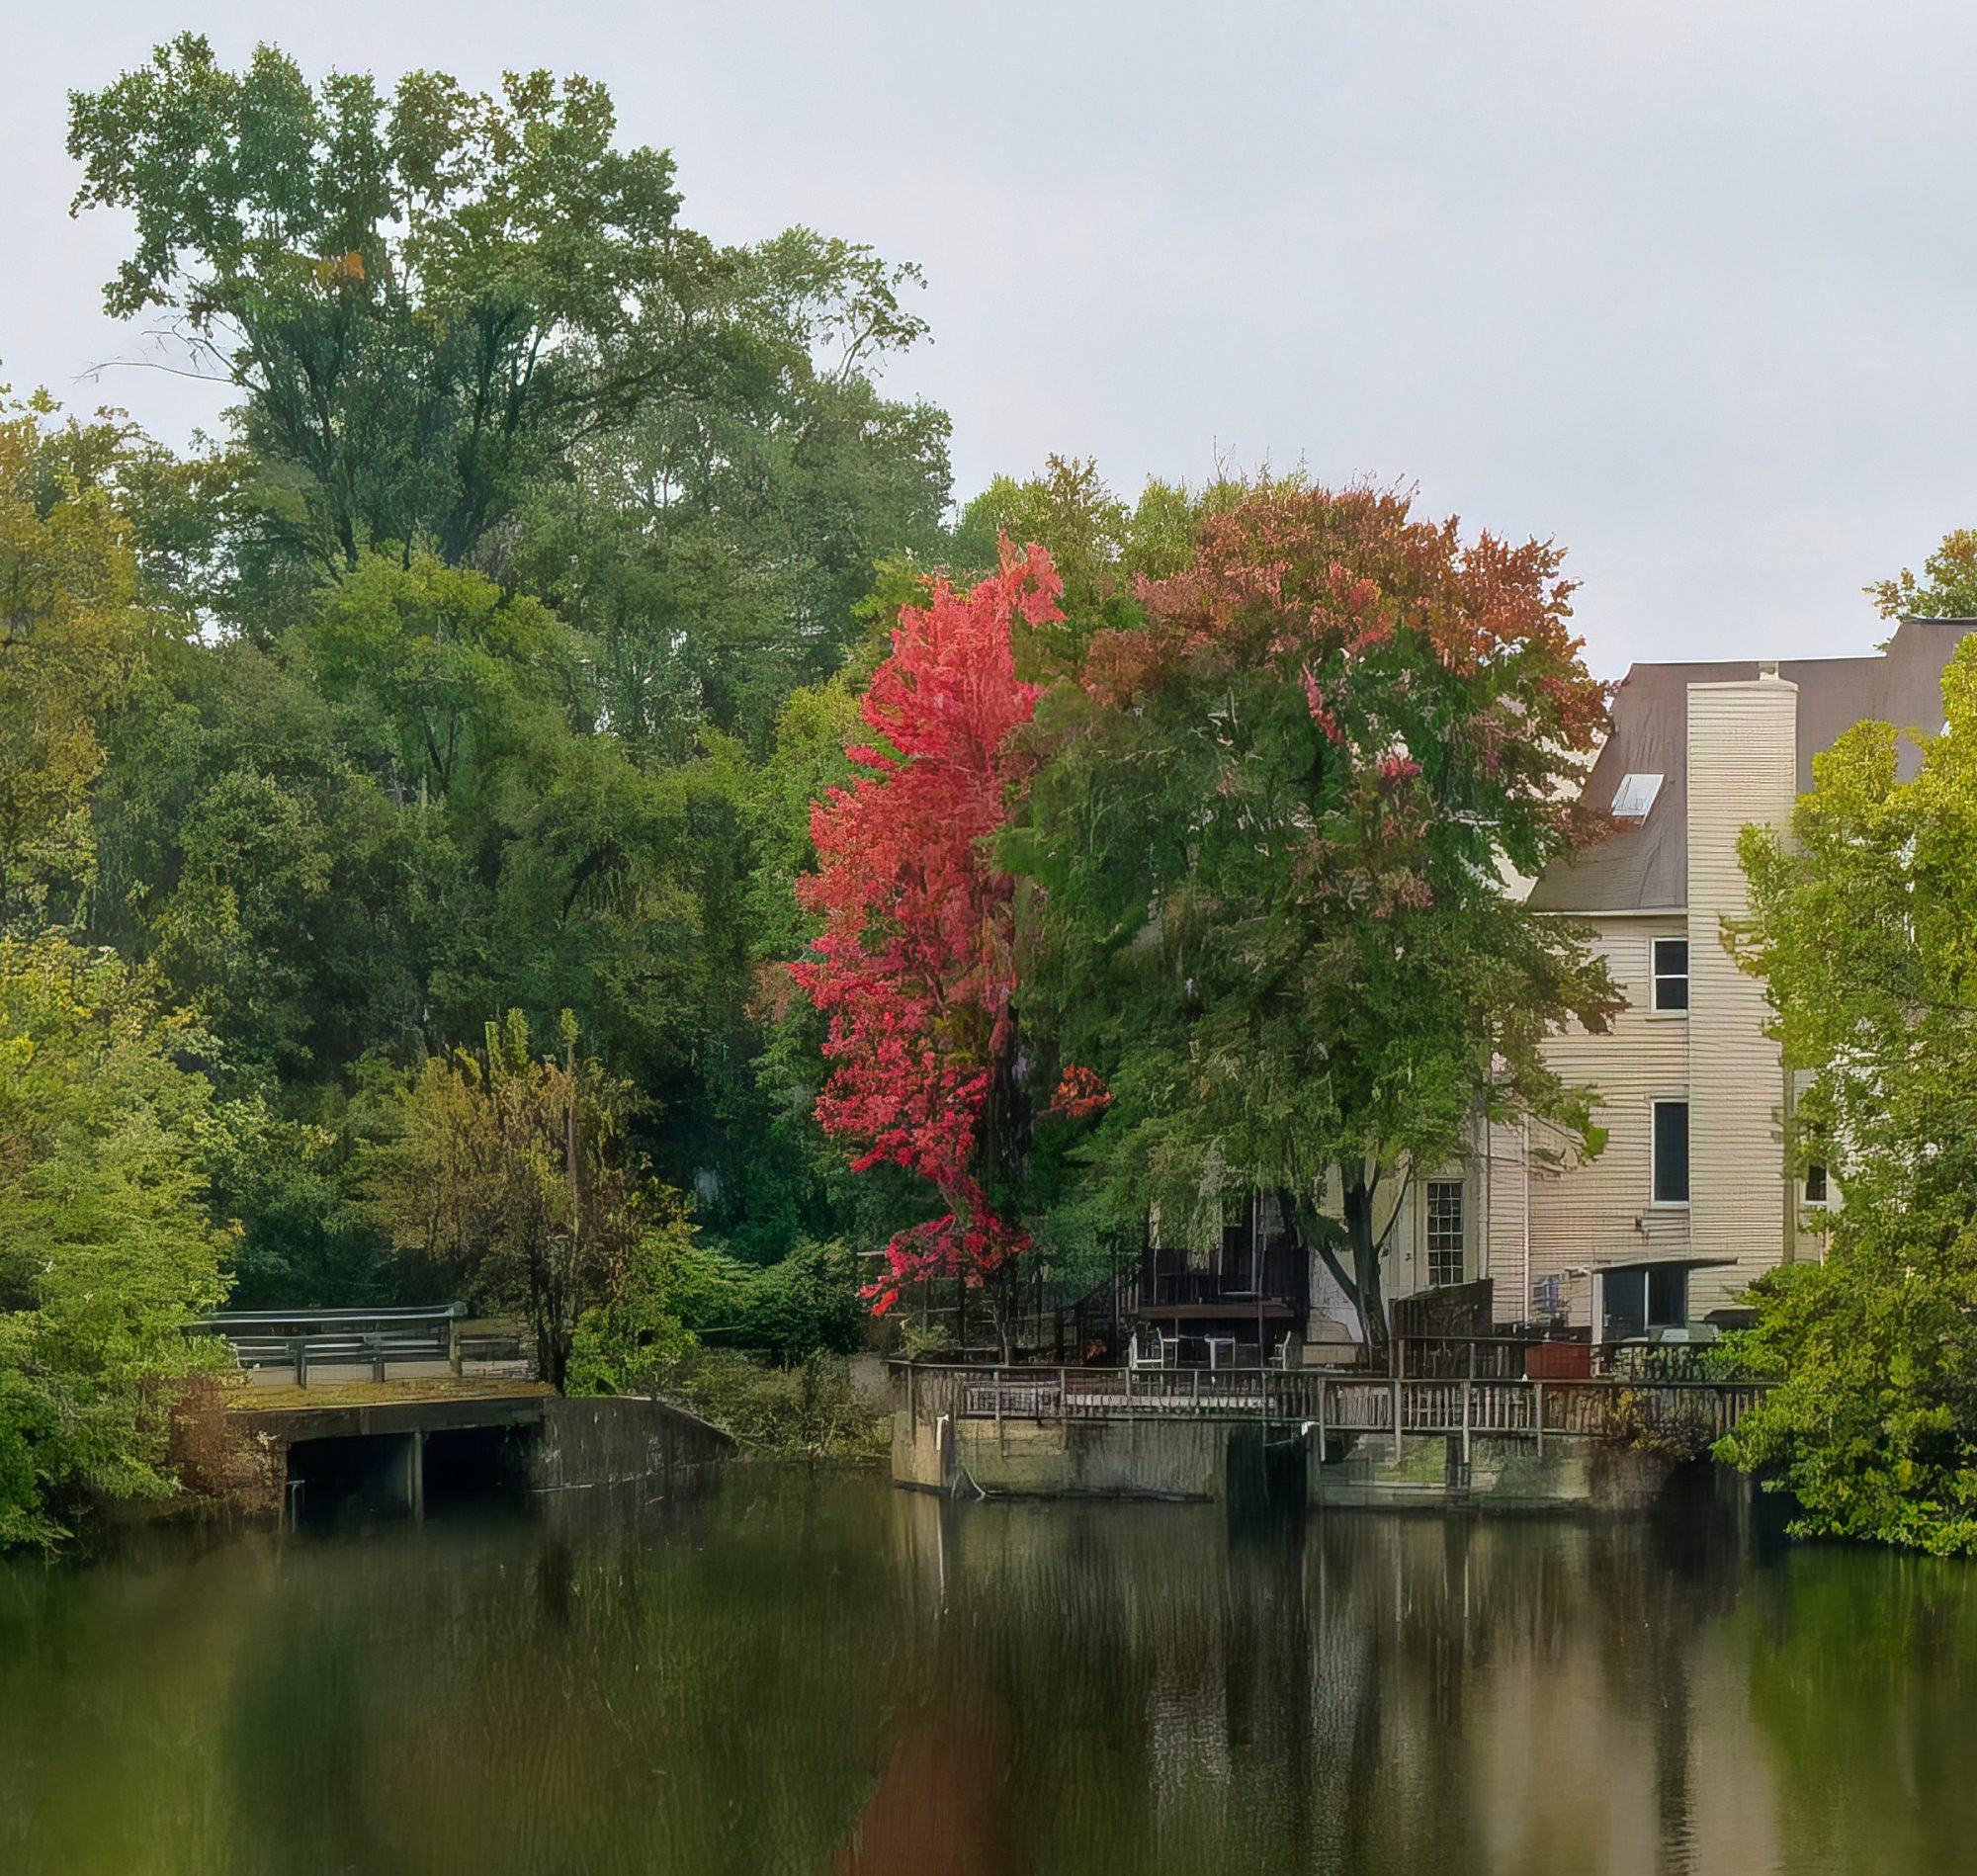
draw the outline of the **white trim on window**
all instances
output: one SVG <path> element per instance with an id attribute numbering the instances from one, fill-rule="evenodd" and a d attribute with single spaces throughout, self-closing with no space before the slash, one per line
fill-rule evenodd
<path id="1" fill-rule="evenodd" d="M 1459 1284 L 1467 1279 L 1467 1208 L 1465 1182 L 1459 1178 L 1426 1180 L 1423 1206 L 1427 1284 L 1433 1288 Z"/>
<path id="2" fill-rule="evenodd" d="M 1689 1103 L 1687 1095 L 1651 1100 L 1650 1108 L 1650 1204 L 1657 1207 L 1684 1208 L 1690 1203 Z M 1665 1181 L 1662 1164 L 1662 1113 L 1663 1109 L 1680 1109 L 1682 1116 L 1679 1178 L 1671 1166 Z M 1664 1196 L 1664 1185 L 1671 1189 L 1679 1185 L 1679 1196 Z"/>
<path id="3" fill-rule="evenodd" d="M 1686 1015 L 1689 1007 L 1690 988 L 1688 941 L 1686 937 L 1657 937 L 1650 941 L 1651 992 L 1650 1007 L 1656 1014 Z"/>

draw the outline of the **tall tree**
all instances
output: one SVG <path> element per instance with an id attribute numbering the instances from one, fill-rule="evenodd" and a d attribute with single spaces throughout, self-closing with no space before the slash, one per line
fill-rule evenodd
<path id="1" fill-rule="evenodd" d="M 1573 787 L 1603 721 L 1603 691 L 1582 665 L 1554 547 L 1512 546 L 1415 518 L 1403 493 L 1275 484 L 1203 521 L 1191 566 L 1139 589 L 1146 622 L 1094 638 L 1078 683 L 1055 690 L 1032 732 L 1049 755 L 1008 852 L 1043 890 L 1033 994 L 1068 1049 L 1100 1070 L 1117 1099 L 1091 1146 L 1122 1226 L 1156 1202 L 1170 1227 L 1220 1203 L 1219 1182 L 1279 1195 L 1286 1219 L 1313 1241 L 1374 1339 L 1386 1334 L 1382 1259 L 1407 1180 L 1454 1155 L 1474 1114 L 1539 1113 L 1586 1137 L 1590 1103 L 1544 1066 L 1541 1038 L 1569 1016 L 1600 1026 L 1616 999 L 1575 931 L 1529 913 L 1501 890 L 1505 868 L 1533 874 L 1590 832 Z"/>
<path id="2" fill-rule="evenodd" d="M 659 150 L 617 151 L 610 95 L 588 80 L 509 75 L 498 98 L 472 94 L 443 73 L 411 72 L 386 97 L 367 74 L 336 74 L 312 86 L 286 55 L 264 44 L 241 73 L 224 71 L 205 39 L 187 33 L 103 90 L 72 95 L 69 152 L 86 170 L 75 209 L 115 208 L 134 215 L 137 241 L 105 293 L 113 315 L 164 311 L 200 357 L 245 391 L 248 440 L 307 491 L 306 548 L 352 564 L 370 541 L 430 539 L 451 558 L 463 556 L 509 506 L 516 483 L 556 442 L 662 385 L 722 369 L 713 331 L 729 266 L 709 242 L 680 226 L 671 160 Z"/>
<path id="3" fill-rule="evenodd" d="M 0 927 L 28 915 L 72 916 L 87 900 L 97 861 L 90 800 L 105 761 L 104 725 L 137 671 L 151 626 L 137 602 L 137 568 L 127 528 L 106 485 L 106 473 L 122 442 L 114 425 L 57 424 L 52 404 L 42 399 L 0 410 Z"/>
<path id="4" fill-rule="evenodd" d="M 815 460 L 833 425 L 868 462 L 920 456 L 945 488 L 945 418 L 880 403 L 865 374 L 925 329 L 900 300 L 915 270 L 884 264 L 869 249 L 796 228 L 754 249 L 723 248 L 684 225 L 671 156 L 653 148 L 619 149 L 611 95 L 589 78 L 508 73 L 497 95 L 473 94 L 446 73 L 412 71 L 386 94 L 368 74 L 334 74 L 313 85 L 288 56 L 264 44 L 240 72 L 223 69 L 206 39 L 186 33 L 102 90 L 71 95 L 69 152 L 85 169 L 74 209 L 115 208 L 135 217 L 135 244 L 105 291 L 108 309 L 120 318 L 159 312 L 200 364 L 243 392 L 239 431 L 249 459 L 231 504 L 251 535 L 276 538 L 331 576 L 376 544 L 425 545 L 451 562 L 499 560 L 495 531 L 541 488 L 569 476 L 578 448 L 638 429 L 645 462 L 666 464 L 659 500 L 688 499 L 717 463 L 739 464 L 735 492 L 764 449 Z M 618 505 L 635 511 L 645 490 L 620 485 Z M 910 436 L 878 435 L 903 420 Z"/>
<path id="5" fill-rule="evenodd" d="M 1977 642 L 1966 640 L 1944 675 L 1945 730 L 1929 741 L 1913 781 L 1898 779 L 1899 730 L 1883 723 L 1857 725 L 1815 761 L 1815 789 L 1796 806 L 1788 838 L 1754 828 L 1743 839 L 1752 917 L 1735 938 L 1746 966 L 1763 977 L 1788 1066 L 1808 1078 L 1796 1115 L 1795 1156 L 1825 1165 L 1842 1192 L 1823 1261 L 1785 1265 L 1755 1286 L 1760 1322 L 1741 1352 L 1782 1381 L 1724 1445 L 1731 1456 L 1791 1490 L 1801 1530 L 1898 1543 L 1940 1553 L 1977 1555 Z"/>
<path id="6" fill-rule="evenodd" d="M 225 1246 L 207 1207 L 207 1163 L 227 1127 L 205 1077 L 185 1064 L 202 1050 L 187 1019 L 163 1008 L 154 981 L 55 931 L 30 938 L 0 937 L 0 1546 L 57 1540 L 78 1506 L 92 1498 L 164 1495 L 172 1487 L 163 1466 L 166 1398 L 158 1379 L 191 1364 L 182 1326 L 225 1295 Z"/>
<path id="7" fill-rule="evenodd" d="M 624 1141 L 623 1121 L 630 1089 L 591 1059 L 577 1056 L 575 1021 L 563 1013 L 563 1058 L 537 1054 L 523 1013 L 512 1010 L 503 1022 L 487 1024 L 483 1049 L 431 1060 L 406 1092 L 400 1144 L 378 1162 L 376 1200 L 398 1247 L 465 1283 L 474 1302 L 521 1311 L 533 1334 L 541 1378 L 563 1390 L 579 1333 L 588 1321 L 599 1342 L 619 1339 L 629 1330 L 611 1318 L 651 1316 L 656 1300 L 647 1294 L 655 1255 L 647 1234 L 676 1235 L 677 1199 L 645 1178 Z"/>
<path id="8" fill-rule="evenodd" d="M 889 1274 L 869 1289 L 879 1313 L 894 1307 L 903 1285 L 942 1276 L 982 1289 L 1030 1241 L 1006 1204 L 1021 1182 L 1035 1104 L 1013 1005 L 1017 981 L 1013 881 L 991 848 L 1033 766 L 1012 735 L 1032 715 L 1038 690 L 1015 677 L 1011 620 L 1041 627 L 1057 619 L 1061 583 L 1041 548 L 1020 555 L 1004 541 L 999 571 L 964 594 L 937 580 L 924 607 L 902 609 L 890 654 L 861 701 L 860 716 L 875 739 L 846 751 L 866 772 L 818 802 L 811 821 L 820 868 L 798 884 L 798 898 L 823 922 L 795 978 L 829 1022 L 823 1054 L 833 1068 L 816 1106 L 824 1131 L 854 1144 L 854 1170 L 897 1164 L 932 1188 L 941 1212 L 894 1235 L 887 1248 Z M 1102 1093 L 1069 1078 L 1064 1104 L 1094 1105 Z"/>

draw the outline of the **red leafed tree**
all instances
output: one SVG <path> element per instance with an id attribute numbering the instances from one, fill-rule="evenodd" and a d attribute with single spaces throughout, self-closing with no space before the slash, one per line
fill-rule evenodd
<path id="1" fill-rule="evenodd" d="M 903 608 L 888 656 L 862 701 L 861 714 L 876 742 L 846 751 L 867 773 L 815 805 L 811 824 L 820 869 L 798 884 L 801 903 L 823 919 L 810 958 L 791 969 L 828 1024 L 824 1053 L 833 1067 L 815 1109 L 825 1132 L 854 1144 L 854 1171 L 893 1162 L 930 1183 L 945 1208 L 939 1216 L 896 1234 L 888 1247 L 889 1275 L 865 1290 L 878 1314 L 893 1308 L 906 1283 L 952 1277 L 978 1289 L 1028 1245 L 1027 1233 L 992 1207 L 988 1166 L 1019 1101 L 1015 1012 L 1014 885 L 991 849 L 1027 785 L 1032 762 L 1011 737 L 1031 718 L 1039 690 L 1016 676 L 1010 636 L 1016 614 L 1033 626 L 1057 622 L 1062 585 L 1048 554 L 1035 545 L 1021 554 L 1004 539 L 1000 570 L 964 594 L 939 580 L 924 608 Z M 1074 1118 L 1093 1112 L 1107 1097 L 1094 1075 L 1068 1067 L 1051 1109 Z"/>

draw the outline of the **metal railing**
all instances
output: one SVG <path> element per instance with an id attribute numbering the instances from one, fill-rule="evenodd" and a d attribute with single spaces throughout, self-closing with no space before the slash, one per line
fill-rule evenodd
<path id="1" fill-rule="evenodd" d="M 436 1309 L 382 1309 L 305 1312 L 220 1312 L 188 1325 L 188 1333 L 223 1336 L 239 1365 L 246 1369 L 293 1368 L 295 1385 L 306 1388 L 311 1367 L 369 1366 L 373 1380 L 384 1381 L 389 1365 L 442 1365 L 457 1373 L 465 1356 L 458 1325 L 467 1313 L 464 1304 L 455 1304 Z"/>

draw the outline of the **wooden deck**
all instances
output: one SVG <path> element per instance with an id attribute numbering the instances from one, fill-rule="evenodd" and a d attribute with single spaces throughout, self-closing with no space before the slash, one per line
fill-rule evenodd
<path id="1" fill-rule="evenodd" d="M 1320 1434 L 1414 1435 L 1532 1439 L 1541 1449 L 1547 1438 L 1611 1439 L 1663 1435 L 1715 1440 L 1729 1431 L 1764 1396 L 1764 1383 L 1689 1382 L 1388 1379 L 1314 1371 L 1086 1368 L 1081 1367 L 988 1369 L 902 1364 L 906 1406 L 915 1419 L 1050 1421 L 1223 1418 L 1307 1423 Z"/>

